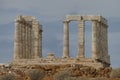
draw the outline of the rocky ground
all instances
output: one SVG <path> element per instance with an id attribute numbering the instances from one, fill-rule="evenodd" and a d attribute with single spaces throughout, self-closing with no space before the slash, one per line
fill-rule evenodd
<path id="1" fill-rule="evenodd" d="M 74 64 L 74 65 L 69 64 L 59 65 L 52 65 L 48 64 L 50 65 L 26 65 L 22 66 L 16 65 L 1 65 L 0 68 L 0 80 L 120 80 L 120 79 L 116 78 L 117 79 L 113 78 L 115 79 L 110 78 L 110 74 L 112 69 L 110 67 L 104 68 L 94 69 L 96 68 L 91 67 Z"/>

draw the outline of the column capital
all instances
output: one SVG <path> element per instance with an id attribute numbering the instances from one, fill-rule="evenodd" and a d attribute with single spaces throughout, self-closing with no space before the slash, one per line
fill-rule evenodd
<path id="1" fill-rule="evenodd" d="M 108 28 L 108 25 L 101 22 L 102 26 L 106 28 Z"/>
<path id="2" fill-rule="evenodd" d="M 64 20 L 63 23 L 69 23 L 71 21 L 67 20 Z"/>
<path id="3" fill-rule="evenodd" d="M 85 22 L 85 20 L 79 20 L 79 22 Z"/>
<path id="4" fill-rule="evenodd" d="M 100 22 L 97 20 L 90 20 L 93 22 Z"/>

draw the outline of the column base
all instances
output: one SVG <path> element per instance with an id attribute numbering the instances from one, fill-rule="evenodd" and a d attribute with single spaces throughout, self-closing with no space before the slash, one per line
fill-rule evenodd
<path id="1" fill-rule="evenodd" d="M 68 56 L 62 56 L 62 58 L 71 58 Z"/>
<path id="2" fill-rule="evenodd" d="M 77 56 L 77 58 L 85 58 L 85 56 Z"/>
<path id="3" fill-rule="evenodd" d="M 39 56 L 35 56 L 34 59 L 40 59 L 40 57 Z"/>

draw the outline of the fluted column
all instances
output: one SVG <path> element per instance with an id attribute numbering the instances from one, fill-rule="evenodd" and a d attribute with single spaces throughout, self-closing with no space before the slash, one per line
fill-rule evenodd
<path id="1" fill-rule="evenodd" d="M 108 34 L 107 36 L 108 32 L 108 25 L 106 23 L 105 28 L 105 39 L 106 51 L 106 55 L 108 55 Z"/>
<path id="2" fill-rule="evenodd" d="M 30 42 L 31 44 L 30 39 L 30 28 L 31 26 L 29 24 L 28 29 L 28 58 L 30 59 L 31 50 L 30 47 Z"/>
<path id="3" fill-rule="evenodd" d="M 16 20 L 15 25 L 15 35 L 14 48 L 14 59 L 19 59 L 20 58 L 19 53 L 20 55 L 20 25 L 18 21 L 19 20 Z"/>
<path id="4" fill-rule="evenodd" d="M 22 32 L 21 30 L 22 34 L 22 47 L 23 51 L 21 55 L 21 58 L 25 59 L 25 58 L 26 54 L 25 56 L 26 52 L 26 45 L 25 47 L 26 43 L 25 34 L 26 33 L 25 28 L 25 24 L 23 23 L 21 24 Z"/>
<path id="5" fill-rule="evenodd" d="M 84 24 L 85 26 L 85 21 L 83 20 L 81 21 L 79 21 L 78 26 L 78 53 L 77 57 L 80 58 L 84 58 L 85 57 L 84 54 L 84 45 L 85 39 L 84 38 L 85 34 L 84 36 L 85 29 L 84 31 L 85 27 Z"/>
<path id="6" fill-rule="evenodd" d="M 92 58 L 97 59 L 98 58 L 97 53 L 97 21 L 92 21 Z"/>
<path id="7" fill-rule="evenodd" d="M 98 24 L 97 29 L 98 27 L 97 32 L 97 37 L 98 43 L 97 44 L 99 57 L 102 61 L 103 56 L 102 49 L 101 51 L 102 45 L 101 47 L 102 43 L 101 45 L 102 39 L 101 33 L 101 29 L 102 25 L 101 27 L 101 22 L 97 22 L 97 26 Z"/>
<path id="8" fill-rule="evenodd" d="M 29 55 L 28 51 L 28 47 L 29 49 L 28 44 L 28 27 L 29 27 L 27 23 L 25 26 L 26 31 L 25 29 L 26 33 L 25 34 L 26 38 L 25 36 L 26 40 L 26 46 L 25 44 L 26 50 L 25 57 L 27 60 Z"/>
<path id="9" fill-rule="evenodd" d="M 34 41 L 33 45 L 34 51 L 33 49 L 34 54 L 33 52 L 34 56 L 34 60 L 35 59 L 39 58 L 39 22 L 35 20 L 33 22 L 33 41 Z"/>
<path id="10" fill-rule="evenodd" d="M 69 56 L 69 21 L 64 21 L 64 28 L 63 41 L 64 41 L 63 44 L 63 58 L 68 58 Z"/>
<path id="11" fill-rule="evenodd" d="M 23 50 L 22 37 L 22 24 L 20 22 L 20 30 L 19 28 L 20 36 L 20 47 L 19 48 L 20 52 L 19 56 L 21 60 L 22 56 Z"/>
<path id="12" fill-rule="evenodd" d="M 43 29 L 42 31 L 42 25 L 40 25 L 39 38 L 39 48 L 40 54 L 40 58 L 42 58 L 42 33 Z"/>
<path id="13" fill-rule="evenodd" d="M 32 33 L 32 25 L 30 28 L 30 52 L 29 56 L 31 60 L 33 57 L 32 58 L 33 50 L 33 46 Z"/>

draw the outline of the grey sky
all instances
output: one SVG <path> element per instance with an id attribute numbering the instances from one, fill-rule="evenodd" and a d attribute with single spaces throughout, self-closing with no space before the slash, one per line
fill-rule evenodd
<path id="1" fill-rule="evenodd" d="M 14 20 L 16 16 L 20 14 L 27 15 L 31 15 L 36 17 L 40 22 L 43 26 L 44 31 L 43 34 L 43 55 L 45 55 L 49 52 L 52 51 L 56 53 L 56 55 L 61 56 L 62 54 L 62 37 L 63 27 L 62 20 L 64 20 L 65 15 L 69 14 L 73 14 L 88 15 L 86 14 L 95 15 L 101 15 L 107 18 L 108 19 L 109 31 L 109 53 L 111 56 L 112 67 L 116 67 L 120 66 L 120 63 L 117 61 L 120 61 L 119 56 L 120 56 L 119 51 L 120 53 L 120 26 L 120 9 L 119 11 L 120 5 L 119 6 L 120 0 L 0 0 L 0 59 L 1 60 L 0 62 L 4 62 L 3 61 L 7 62 L 11 59 L 12 59 L 13 53 L 13 49 L 14 29 Z M 77 43 L 73 43 L 73 41 L 77 41 L 77 29 L 76 27 L 74 31 L 74 27 L 69 30 L 71 31 L 70 38 L 72 47 L 71 48 L 71 53 L 75 51 L 77 51 Z M 87 34 L 86 39 L 87 44 L 85 45 L 91 44 L 89 39 L 89 29 L 87 29 L 88 31 L 85 33 Z M 71 26 L 77 26 L 75 22 L 71 23 Z M 87 47 L 86 51 L 87 53 L 90 51 Z M 70 55 L 74 56 L 76 55 L 72 54 Z M 89 23 L 88 27 L 90 25 Z"/>

